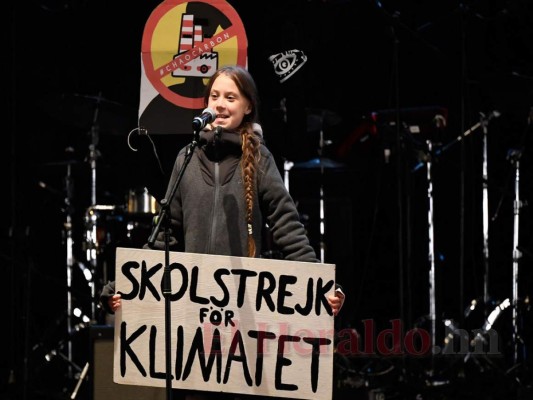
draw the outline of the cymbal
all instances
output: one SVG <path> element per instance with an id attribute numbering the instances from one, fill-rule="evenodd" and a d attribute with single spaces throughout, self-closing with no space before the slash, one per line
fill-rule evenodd
<path id="1" fill-rule="evenodd" d="M 337 169 L 344 168 L 345 164 L 338 162 L 328 158 L 315 158 L 310 160 L 302 162 L 294 163 L 294 168 L 311 169 L 317 169 L 321 168 L 328 169 Z"/>
<path id="2" fill-rule="evenodd" d="M 122 107 L 123 105 L 120 103 L 106 98 L 101 95 L 102 94 L 96 95 L 88 95 L 76 93 L 72 93 L 72 97 L 83 99 L 89 102 L 93 102 L 95 104 L 100 104 L 118 106 Z"/>
<path id="3" fill-rule="evenodd" d="M 100 95 L 89 95 L 76 93 L 64 94 L 54 95 L 42 100 L 41 103 L 43 110 L 53 118 L 79 128 L 88 130 L 94 127 L 98 127 L 99 131 L 104 134 L 122 134 L 126 135 L 132 126 L 137 126 L 136 122 L 137 114 L 135 110 L 120 103 L 106 98 Z"/>
<path id="4" fill-rule="evenodd" d="M 336 113 L 332 111 L 324 109 L 310 108 L 306 108 L 307 118 L 307 132 L 312 132 L 319 131 L 325 128 L 334 126 L 339 124 L 342 120 L 340 116 Z"/>
<path id="5" fill-rule="evenodd" d="M 40 164 L 40 165 L 44 167 L 52 166 L 65 166 L 82 164 L 82 162 L 78 160 L 61 160 L 59 161 L 55 161 L 47 162 Z"/>

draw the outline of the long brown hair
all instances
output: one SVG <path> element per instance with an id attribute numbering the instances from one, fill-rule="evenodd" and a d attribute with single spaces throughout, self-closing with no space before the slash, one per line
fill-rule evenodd
<path id="1" fill-rule="evenodd" d="M 212 86 L 217 77 L 223 74 L 229 77 L 234 81 L 240 92 L 250 103 L 251 112 L 244 117 L 238 130 L 242 138 L 242 153 L 241 166 L 243 179 L 246 209 L 246 218 L 248 238 L 248 257 L 255 257 L 256 253 L 256 245 L 253 235 L 253 206 L 255 195 L 255 180 L 260 154 L 260 138 L 253 132 L 254 123 L 258 123 L 258 113 L 259 99 L 256 85 L 251 75 L 245 68 L 238 66 L 225 66 L 218 69 L 210 79 L 206 88 L 204 102 L 207 106 Z"/>

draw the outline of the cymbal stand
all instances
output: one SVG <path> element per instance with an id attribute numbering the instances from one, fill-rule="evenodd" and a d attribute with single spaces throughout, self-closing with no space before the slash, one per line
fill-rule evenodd
<path id="1" fill-rule="evenodd" d="M 320 164 L 320 180 L 319 203 L 319 216 L 320 248 L 320 259 L 323 264 L 325 261 L 325 228 L 326 224 L 325 217 L 325 207 L 324 184 L 324 171 L 323 156 L 323 152 L 325 145 L 330 143 L 324 142 L 324 138 L 323 123 L 324 117 L 322 114 L 321 119 L 319 135 L 319 147 L 318 152 Z"/>
<path id="2" fill-rule="evenodd" d="M 428 156 L 426 160 L 428 191 L 428 217 L 429 239 L 429 249 L 428 258 L 430 263 L 429 286 L 430 306 L 429 315 L 431 322 L 431 345 L 435 345 L 436 325 L 435 283 L 435 262 L 433 212 L 433 190 L 431 166 L 432 166 L 432 156 L 438 156 L 480 127 L 482 127 L 484 135 L 483 140 L 483 225 L 485 271 L 484 292 L 485 304 L 487 304 L 488 298 L 488 199 L 487 136 L 487 126 L 491 119 L 500 115 L 499 111 L 493 111 L 487 117 L 481 113 L 480 121 L 442 148 L 433 151 L 433 146 L 430 140 L 426 141 L 428 149 Z M 413 171 L 419 168 L 418 164 Z"/>
<path id="3" fill-rule="evenodd" d="M 435 261 L 434 238 L 434 223 L 433 200 L 433 190 L 432 167 L 432 159 L 431 154 L 433 145 L 431 141 L 427 139 L 426 144 L 427 144 L 428 156 L 426 162 L 427 194 L 428 200 L 428 260 L 430 265 L 429 278 L 429 308 L 431 349 L 432 349 L 436 342 L 436 312 L 435 289 Z"/>
<path id="4" fill-rule="evenodd" d="M 513 204 L 513 213 L 514 217 L 513 222 L 513 253 L 512 257 L 513 261 L 512 280 L 512 309 L 513 349 L 513 360 L 515 364 L 518 362 L 518 346 L 521 339 L 519 335 L 518 322 L 518 280 L 519 272 L 518 270 L 519 264 L 522 254 L 519 248 L 519 226 L 520 210 L 523 205 L 520 199 L 520 159 L 522 154 L 520 150 L 513 149 L 509 151 L 508 157 L 515 167 L 515 179 L 514 184 L 515 198 Z"/>
<path id="5" fill-rule="evenodd" d="M 99 140 L 99 128 L 98 124 L 99 104 L 101 97 L 101 92 L 98 97 L 98 101 L 95 108 L 92 125 L 90 130 L 91 142 L 89 146 L 89 159 L 91 170 L 91 205 L 93 206 L 97 204 L 96 199 L 96 163 L 97 159 L 100 155 L 97 147 Z"/>
<path id="6" fill-rule="evenodd" d="M 487 150 L 488 146 L 487 136 L 487 128 L 489 120 L 481 113 L 481 125 L 483 133 L 483 154 L 482 177 L 482 188 L 483 194 L 482 198 L 483 218 L 483 250 L 484 272 L 484 303 L 485 307 L 484 311 L 486 316 L 488 311 L 489 297 L 489 218 L 488 195 L 488 154 Z"/>
<path id="7" fill-rule="evenodd" d="M 99 129 L 98 122 L 99 104 L 101 97 L 101 93 L 100 93 L 95 107 L 92 126 L 90 130 L 91 142 L 89 146 L 89 152 L 88 159 L 91 170 L 91 209 L 95 207 L 97 203 L 96 192 L 97 164 L 97 160 L 100 154 L 97 148 L 99 140 Z M 90 235 L 92 243 L 87 244 L 87 257 L 90 264 L 92 277 L 96 276 L 97 264 L 97 250 L 95 245 L 97 238 L 97 228 L 96 223 L 93 223 Z M 94 279 L 89 283 L 91 290 L 91 312 L 90 316 L 92 321 L 96 321 L 96 283 Z"/>
<path id="8" fill-rule="evenodd" d="M 289 190 L 289 173 L 292 168 L 294 165 L 295 164 L 291 161 L 285 160 L 284 163 L 284 183 L 287 190 L 288 192 Z"/>
<path id="9" fill-rule="evenodd" d="M 65 247 L 66 253 L 66 281 L 67 300 L 65 319 L 66 324 L 65 331 L 65 336 L 51 349 L 44 346 L 43 342 L 35 344 L 33 351 L 44 347 L 47 351 L 43 358 L 49 363 L 53 358 L 58 357 L 67 363 L 67 367 L 66 378 L 73 379 L 82 369 L 74 362 L 73 355 L 73 344 L 72 340 L 79 331 L 84 328 L 89 319 L 77 308 L 73 307 L 73 288 L 72 284 L 73 280 L 73 271 L 75 266 L 80 267 L 83 271 L 83 265 L 77 261 L 74 255 L 73 220 L 73 206 L 74 182 L 72 176 L 72 163 L 68 162 L 66 166 L 66 173 L 64 179 L 64 188 L 65 192 L 64 205 L 61 209 L 65 216 L 62 233 L 62 243 Z M 74 317 L 81 318 L 82 322 L 74 324 Z M 62 317 L 54 322 L 58 325 L 64 321 Z M 46 188 L 45 184 L 39 185 Z M 67 148 L 68 152 L 72 148 Z M 66 348 L 66 354 L 63 352 Z"/>
<path id="10" fill-rule="evenodd" d="M 73 267 L 75 262 L 73 252 L 73 247 L 72 214 L 73 183 L 70 164 L 68 164 L 65 180 L 66 193 L 65 202 L 65 216 L 64 230 L 66 249 L 67 281 L 67 313 L 66 317 L 67 329 L 67 338 L 70 338 L 72 334 L 72 279 Z M 72 341 L 68 339 L 67 344 L 68 376 L 71 379 L 73 374 L 72 367 L 73 358 L 72 355 Z"/>

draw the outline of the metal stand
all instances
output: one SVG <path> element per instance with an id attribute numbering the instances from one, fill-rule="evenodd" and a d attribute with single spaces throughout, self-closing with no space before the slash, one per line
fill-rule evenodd
<path id="1" fill-rule="evenodd" d="M 71 338 L 72 330 L 72 275 L 74 263 L 73 246 L 74 244 L 72 230 L 72 210 L 73 188 L 73 184 L 71 172 L 71 166 L 69 162 L 67 165 L 67 171 L 65 179 L 66 194 L 65 201 L 65 214 L 66 214 L 64 226 L 66 253 L 67 279 L 67 314 L 66 318 L 67 328 L 67 338 Z M 71 340 L 67 340 L 68 377 L 72 378 L 73 374 L 72 367 L 73 356 L 72 358 L 72 344 Z"/>
<path id="2" fill-rule="evenodd" d="M 487 314 L 490 297 L 489 296 L 489 218 L 488 195 L 488 155 L 487 151 L 488 147 L 487 134 L 487 128 L 489 120 L 481 113 L 481 125 L 483 132 L 483 155 L 482 178 L 482 185 L 483 195 L 482 199 L 483 215 L 483 250 L 484 272 L 484 294 L 483 298 L 485 309 L 484 307 L 485 317 Z"/>
<path id="3" fill-rule="evenodd" d="M 84 367 L 79 376 L 78 381 L 70 397 L 71 400 L 77 399 L 76 398 L 82 383 L 86 376 L 89 370 L 89 362 L 87 362 Z"/>
<path id="4" fill-rule="evenodd" d="M 90 265 L 90 270 L 85 270 L 84 273 L 90 287 L 91 293 L 91 313 L 90 320 L 94 322 L 98 321 L 96 307 L 97 303 L 96 294 L 96 286 L 106 284 L 107 272 L 103 274 L 99 273 L 100 266 L 98 264 L 99 259 L 101 252 L 100 239 L 98 236 L 98 227 L 99 219 L 101 218 L 100 213 L 113 212 L 117 207 L 113 205 L 92 205 L 86 210 L 84 218 L 85 228 L 85 257 Z"/>
<path id="5" fill-rule="evenodd" d="M 519 334 L 518 321 L 518 311 L 519 295 L 518 290 L 519 264 L 522 254 L 519 248 L 519 226 L 520 210 L 523 205 L 520 199 L 520 166 L 521 150 L 511 150 L 508 156 L 515 167 L 515 179 L 514 184 L 515 198 L 513 204 L 514 215 L 513 224 L 513 252 L 512 256 L 513 260 L 512 281 L 512 314 L 513 360 L 515 364 L 519 361 L 518 353 L 519 343 L 522 340 Z"/>
<path id="6" fill-rule="evenodd" d="M 72 341 L 79 331 L 85 328 L 90 319 L 78 308 L 73 306 L 73 277 L 74 267 L 79 267 L 87 277 L 84 266 L 75 259 L 74 252 L 73 213 L 74 183 L 72 177 L 72 166 L 77 162 L 73 160 L 68 160 L 57 165 L 66 165 L 66 173 L 64 179 L 64 206 L 61 211 L 65 214 L 65 219 L 63 223 L 62 238 L 62 243 L 65 247 L 66 257 L 66 283 L 67 299 L 66 310 L 55 322 L 56 326 L 60 326 L 65 320 L 66 324 L 64 335 L 53 348 L 46 347 L 43 342 L 38 343 L 33 347 L 33 351 L 40 349 L 45 349 L 44 360 L 48 362 L 57 357 L 66 362 L 67 366 L 66 379 L 75 379 L 82 369 L 74 362 Z M 46 183 L 40 182 L 39 185 L 43 188 L 47 188 Z M 79 318 L 79 322 L 75 323 L 74 317 Z M 71 152 L 74 149 L 66 148 L 67 152 Z M 49 190 L 59 193 L 60 192 L 49 188 Z"/>
<path id="7" fill-rule="evenodd" d="M 323 150 L 325 146 L 323 130 L 323 116 L 321 119 L 321 125 L 319 135 L 319 148 L 318 152 L 320 163 L 320 181 L 319 204 L 319 234 L 320 240 L 319 244 L 320 248 L 320 259 L 323 264 L 325 261 L 325 228 L 326 224 L 325 217 L 325 207 L 324 184 L 324 171 L 323 154 Z"/>
<path id="8" fill-rule="evenodd" d="M 95 207 L 97 203 L 96 192 L 96 171 L 97 159 L 100 154 L 97 147 L 99 141 L 98 112 L 99 103 L 97 103 L 95 109 L 93 121 L 90 133 L 91 139 L 91 143 L 89 146 L 89 153 L 88 160 L 90 164 L 91 172 L 91 208 Z M 97 267 L 98 267 L 97 259 L 96 242 L 97 238 L 96 236 L 97 232 L 96 221 L 93 220 L 91 236 L 93 240 L 89 251 L 87 251 L 88 261 L 90 263 L 92 276 L 96 276 Z M 91 295 L 91 312 L 90 316 L 92 321 L 96 321 L 96 283 L 93 279 L 90 283 Z"/>
<path id="9" fill-rule="evenodd" d="M 294 165 L 294 163 L 290 161 L 286 160 L 284 162 L 284 183 L 287 190 L 288 192 L 289 190 L 289 173 L 290 171 Z"/>
<path id="10" fill-rule="evenodd" d="M 435 336 L 436 334 L 436 312 L 435 289 L 435 261 L 434 238 L 434 224 L 433 201 L 432 161 L 431 155 L 432 149 L 432 142 L 429 140 L 426 141 L 429 155 L 426 162 L 426 168 L 427 172 L 426 174 L 428 186 L 427 185 L 428 208 L 428 260 L 430 265 L 429 276 L 429 309 L 431 348 L 432 349 L 436 342 Z"/>
<path id="11" fill-rule="evenodd" d="M 499 111 L 494 111 L 486 118 L 482 113 L 480 121 L 475 124 L 461 135 L 457 137 L 451 142 L 441 148 L 433 151 L 433 145 L 431 141 L 426 141 L 428 149 L 428 155 L 425 161 L 427 171 L 428 193 L 428 226 L 429 246 L 428 259 L 430 264 L 429 283 L 429 317 L 431 321 L 431 346 L 435 346 L 436 318 L 435 289 L 435 262 L 433 214 L 433 188 L 431 168 L 432 166 L 432 158 L 438 156 L 455 144 L 461 141 L 481 126 L 485 134 L 484 139 L 484 147 L 483 152 L 484 156 L 483 165 L 483 209 L 484 221 L 483 232 L 484 242 L 485 272 L 484 293 L 485 299 L 488 299 L 488 190 L 487 181 L 488 177 L 487 158 L 487 145 L 486 128 L 491 119 L 500 115 Z M 423 165 L 423 160 L 413 168 L 413 172 L 417 170 Z"/>

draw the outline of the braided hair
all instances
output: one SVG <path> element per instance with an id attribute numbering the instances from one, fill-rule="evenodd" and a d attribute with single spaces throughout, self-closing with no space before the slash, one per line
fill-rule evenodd
<path id="1" fill-rule="evenodd" d="M 260 157 L 260 138 L 254 132 L 254 124 L 258 122 L 258 111 L 259 99 L 256 85 L 251 75 L 245 68 L 238 66 L 224 66 L 217 70 L 210 80 L 206 89 L 206 93 L 203 100 L 207 105 L 212 85 L 218 76 L 225 75 L 231 78 L 235 83 L 241 93 L 250 103 L 251 112 L 245 115 L 238 131 L 242 139 L 242 150 L 241 167 L 243 179 L 246 214 L 247 232 L 248 236 L 247 243 L 248 257 L 255 257 L 256 253 L 256 245 L 253 235 L 253 206 L 255 195 L 255 182 L 258 164 Z"/>

